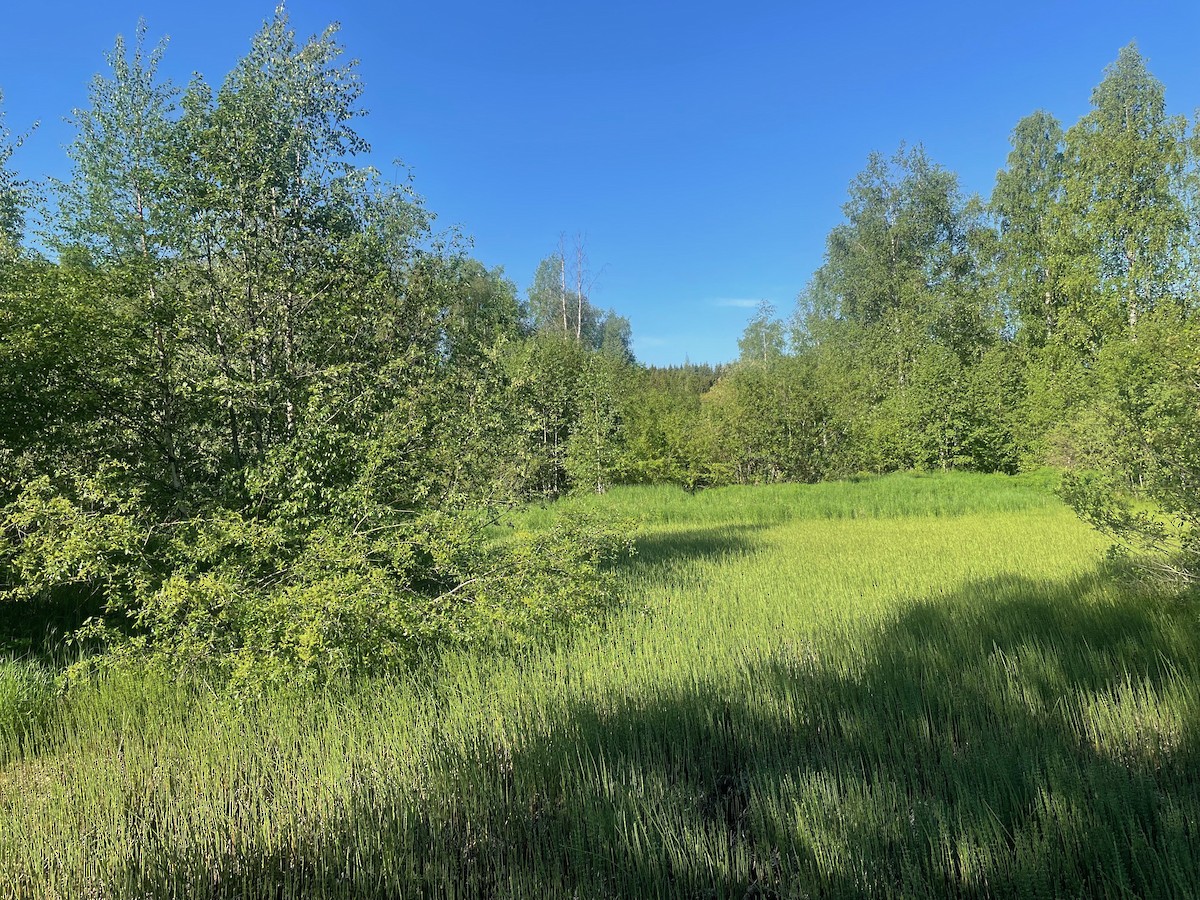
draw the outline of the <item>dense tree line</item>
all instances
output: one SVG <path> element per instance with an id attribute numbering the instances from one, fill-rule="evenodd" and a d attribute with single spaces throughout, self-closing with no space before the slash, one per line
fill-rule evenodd
<path id="1" fill-rule="evenodd" d="M 1200 421 L 1200 348 L 1196 340 L 1200 222 L 1194 207 L 1198 139 L 1185 120 L 1165 114 L 1164 91 L 1133 44 L 1123 49 L 1092 94 L 1092 111 L 1067 130 L 1047 112 L 1037 111 L 1015 125 L 1009 157 L 989 199 L 964 196 L 955 174 L 930 160 L 922 147 L 902 147 L 891 157 L 876 153 L 850 185 L 842 222 L 827 237 L 824 260 L 786 321 L 764 302 L 745 328 L 738 362 L 718 370 L 637 370 L 627 373 L 611 436 L 612 480 L 672 480 L 688 486 L 790 480 L 812 481 L 905 469 L 1011 472 L 1050 465 L 1068 470 L 1065 493 L 1085 515 L 1130 548 L 1155 549 L 1158 571 L 1195 581 L 1200 488 L 1194 426 Z M 1149 498 L 1159 512 L 1134 512 Z"/>
<path id="2" fill-rule="evenodd" d="M 1068 130 L 1044 110 L 1026 117 L 1013 129 L 1011 151 L 988 202 L 963 195 L 953 173 L 932 162 L 921 147 L 902 147 L 890 158 L 875 153 L 850 186 L 842 223 L 828 235 L 825 256 L 787 323 L 763 305 L 742 335 L 740 361 L 701 397 L 688 430 L 701 434 L 715 417 L 726 440 L 710 441 L 693 463 L 718 480 L 824 479 L 900 469 L 969 469 L 1006 472 L 1051 465 L 1068 469 L 1065 493 L 1081 512 L 1128 547 L 1158 551 L 1151 566 L 1177 579 L 1195 582 L 1200 557 L 1200 457 L 1196 443 L 1200 413 L 1197 270 L 1200 224 L 1195 208 L 1197 132 L 1165 112 L 1164 91 L 1132 44 L 1122 50 L 1092 94 L 1092 110 Z"/>
<path id="3" fill-rule="evenodd" d="M 510 505 L 623 483 L 673 482 L 690 489 L 731 482 L 812 481 L 908 468 L 1012 471 L 1052 464 L 1070 469 L 1065 493 L 1092 521 L 1155 558 L 1159 572 L 1194 580 L 1200 548 L 1200 349 L 1197 341 L 1195 143 L 1185 121 L 1166 116 L 1162 90 L 1133 46 L 1125 48 L 1093 93 L 1091 112 L 1068 130 L 1043 111 L 1021 120 L 990 200 L 964 196 L 955 175 L 914 146 L 872 156 L 850 186 L 842 223 L 828 235 L 824 260 L 786 322 L 764 303 L 745 330 L 736 364 L 645 369 L 632 360 L 629 320 L 592 306 L 582 246 L 546 257 L 523 299 L 509 280 L 470 257 L 455 234 L 438 233 L 418 196 L 361 165 L 361 84 L 330 31 L 301 43 L 280 11 L 218 88 L 198 78 L 182 89 L 157 74 L 163 48 L 118 41 L 76 122 L 72 177 L 49 186 L 55 201 L 37 253 L 22 246 L 33 191 L 9 166 L 15 138 L 0 126 L 0 601 L 69 608 L 92 616 L 75 634 L 121 658 L 151 659 L 253 682 L 276 672 L 313 676 L 400 665 L 445 642 L 513 643 L 593 613 L 605 596 L 602 562 L 621 547 L 612 527 L 571 520 L 549 534 L 497 537 L 493 526 Z"/>
<path id="4" fill-rule="evenodd" d="M 1010 155 L 989 199 L 964 195 L 954 173 L 932 161 L 921 146 L 902 146 L 891 156 L 875 153 L 849 187 L 843 221 L 827 237 L 824 260 L 786 319 L 764 301 L 739 340 L 740 360 L 721 368 L 627 369 L 621 377 L 610 436 L 611 481 L 673 480 L 686 484 L 826 479 L 904 469 L 967 469 L 1008 472 L 1048 465 L 1120 472 L 1127 487 L 1144 487 L 1146 475 L 1114 455 L 1117 401 L 1101 374 L 1122 348 L 1154 346 L 1156 358 L 1187 346 L 1197 311 L 1195 257 L 1200 231 L 1193 200 L 1197 140 L 1184 120 L 1166 115 L 1163 89 L 1133 45 L 1123 49 L 1093 93 L 1091 112 L 1069 129 L 1041 110 L 1015 125 Z M 559 254 L 544 260 L 529 294 L 536 324 L 546 334 L 570 332 L 580 318 L 555 299 L 572 293 L 556 287 L 565 259 Z"/>

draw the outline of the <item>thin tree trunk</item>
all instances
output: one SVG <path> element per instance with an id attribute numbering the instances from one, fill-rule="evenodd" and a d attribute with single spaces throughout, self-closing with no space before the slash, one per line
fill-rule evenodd
<path id="1" fill-rule="evenodd" d="M 1129 267 L 1130 279 L 1128 290 L 1128 322 L 1131 334 L 1131 340 L 1137 341 L 1136 331 L 1139 319 L 1140 308 L 1133 276 L 1134 267 L 1137 255 L 1126 252 L 1125 256 Z"/>
<path id="2" fill-rule="evenodd" d="M 570 335 L 570 331 L 568 323 L 567 306 L 567 297 L 565 263 L 565 246 L 563 238 L 560 237 L 559 255 L 560 259 L 560 303 L 562 315 L 563 329 L 564 336 Z"/>
<path id="3" fill-rule="evenodd" d="M 584 302 L 582 289 L 583 283 L 583 248 L 581 240 L 576 246 L 577 265 L 576 280 L 577 306 L 576 337 L 577 343 L 582 343 L 582 325 L 583 303 Z"/>

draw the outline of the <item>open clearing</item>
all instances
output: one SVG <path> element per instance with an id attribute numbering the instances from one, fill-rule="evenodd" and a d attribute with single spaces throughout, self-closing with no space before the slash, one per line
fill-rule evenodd
<path id="1" fill-rule="evenodd" d="M 1103 574 L 1104 543 L 1034 480 L 961 475 L 950 477 L 897 476 L 857 483 L 720 489 L 689 496 L 668 488 L 628 489 L 569 503 L 641 517 L 639 554 L 620 569 L 624 605 L 601 627 L 520 659 L 449 658 L 419 686 L 373 682 L 336 694 L 221 702 L 196 689 L 125 676 L 73 691 L 26 740 L 0 736 L 0 896 L 525 897 L 1189 896 L 1200 881 L 1200 775 L 1197 680 L 1200 652 L 1195 610 L 1139 595 Z M 525 513 L 517 527 L 539 527 L 555 510 Z"/>

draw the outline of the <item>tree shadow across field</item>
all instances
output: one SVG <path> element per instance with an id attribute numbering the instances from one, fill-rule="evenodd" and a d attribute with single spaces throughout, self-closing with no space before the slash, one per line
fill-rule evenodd
<path id="1" fill-rule="evenodd" d="M 578 705 L 567 711 L 561 728 L 512 748 L 485 747 L 465 762 L 462 807 L 450 815 L 427 818 L 429 847 L 457 847 L 459 864 L 430 872 L 422 892 L 464 896 L 835 897 L 1188 896 L 1200 878 L 1200 760 L 1197 710 L 1189 701 L 1200 640 L 1136 597 L 1109 604 L 1090 601 L 1096 576 L 1053 585 L 1014 576 L 966 585 L 953 595 L 916 604 L 871 640 L 861 669 L 849 671 L 803 647 L 764 648 L 764 658 L 737 684 L 707 678 L 685 691 L 662 692 L 613 706 Z M 1112 711 L 1119 695 L 1132 726 L 1102 735 L 1086 726 L 1090 707 Z M 1156 723 L 1152 705 L 1137 705 L 1139 691 L 1160 696 L 1182 685 L 1182 703 Z M 493 787 L 471 799 L 466 784 Z"/>
<path id="2" fill-rule="evenodd" d="M 634 544 L 637 552 L 624 563 L 635 573 L 656 581 L 656 574 L 666 577 L 675 565 L 687 565 L 699 561 L 721 561 L 733 557 L 749 555 L 758 549 L 757 534 L 766 530 L 769 526 L 744 523 L 740 524 L 682 530 L 656 530 L 636 537 Z"/>
<path id="3" fill-rule="evenodd" d="M 1200 649 L 1195 629 L 1139 598 L 1095 599 L 1100 575 L 1050 584 L 1014 575 L 964 585 L 954 593 L 918 602 L 867 639 L 860 655 L 798 645 L 767 646 L 735 676 L 701 675 L 691 686 L 565 706 L 534 734 L 518 734 L 511 745 L 481 742 L 438 764 L 458 788 L 421 804 L 364 790 L 361 803 L 346 811 L 343 828 L 283 860 L 276 855 L 226 860 L 228 867 L 274 887 L 259 896 L 753 898 L 1104 896 L 1185 897 L 1200 880 L 1200 716 L 1193 689 Z M 1177 707 L 1160 714 L 1147 697 L 1175 695 Z M 246 880 L 236 889 L 214 882 L 213 896 L 245 894 Z"/>

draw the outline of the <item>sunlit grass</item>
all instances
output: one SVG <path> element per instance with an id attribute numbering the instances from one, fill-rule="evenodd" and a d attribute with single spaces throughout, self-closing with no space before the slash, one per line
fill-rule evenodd
<path id="1" fill-rule="evenodd" d="M 1055 470 L 1044 470 L 1007 478 L 975 473 L 951 472 L 934 474 L 908 473 L 810 485 L 734 486 L 706 489 L 688 495 L 679 486 L 617 486 L 601 496 L 585 494 L 522 510 L 509 519 L 526 527 L 546 526 L 565 510 L 596 509 L 611 515 L 635 517 L 650 525 L 728 525 L 733 523 L 778 524 L 802 518 L 855 518 L 958 515 L 967 512 L 1008 512 L 1055 505 L 1052 493 L 1060 478 Z"/>
<path id="2" fill-rule="evenodd" d="M 190 687 L 122 673 L 72 690 L 25 730 L 0 732 L 0 896 L 531 897 L 1189 896 L 1200 881 L 1199 644 L 1193 610 L 1129 593 L 1100 569 L 1104 544 L 1036 484 L 984 476 L 904 477 L 834 485 L 721 489 L 690 496 L 677 489 L 625 489 L 573 503 L 637 515 L 647 523 L 636 558 L 621 571 L 625 603 L 605 625 L 523 658 L 449 657 L 422 684 L 370 682 L 321 696 L 299 694 L 232 703 Z M 516 524 L 535 528 L 549 512 L 533 509 Z"/>

